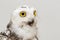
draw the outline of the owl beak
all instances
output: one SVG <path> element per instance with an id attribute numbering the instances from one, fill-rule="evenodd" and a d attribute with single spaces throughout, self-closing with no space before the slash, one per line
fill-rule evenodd
<path id="1" fill-rule="evenodd" d="M 34 23 L 34 18 L 32 21 L 28 21 L 28 23 L 26 23 L 30 26 L 32 26 Z"/>

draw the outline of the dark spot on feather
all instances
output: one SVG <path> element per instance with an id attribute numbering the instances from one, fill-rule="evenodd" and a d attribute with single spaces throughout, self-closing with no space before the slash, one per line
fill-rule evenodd
<path id="1" fill-rule="evenodd" d="M 14 33 L 10 33 L 9 38 L 12 40 L 19 40 L 19 37 Z"/>
<path id="2" fill-rule="evenodd" d="M 12 23 L 12 21 L 10 21 L 7 26 L 7 28 L 11 27 Z"/>

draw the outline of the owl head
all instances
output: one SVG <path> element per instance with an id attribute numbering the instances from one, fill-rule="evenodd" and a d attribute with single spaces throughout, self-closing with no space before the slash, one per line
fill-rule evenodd
<path id="1" fill-rule="evenodd" d="M 30 26 L 32 26 L 35 22 L 36 24 L 36 19 L 37 13 L 36 15 L 36 10 L 37 9 L 26 6 L 22 6 L 20 7 L 15 10 L 14 11 L 12 15 L 11 20 L 14 24 L 18 24 L 18 25 L 22 24 L 26 24 Z"/>

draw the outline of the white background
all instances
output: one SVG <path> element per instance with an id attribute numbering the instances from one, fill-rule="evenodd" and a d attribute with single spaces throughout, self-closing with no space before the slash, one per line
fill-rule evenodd
<path id="1" fill-rule="evenodd" d="M 3 32 L 10 19 L 10 15 L 13 11 L 14 10 L 19 6 L 25 4 L 31 6 L 29 7 L 34 6 L 36 9 L 37 7 L 37 10 L 38 14 L 37 12 L 38 16 L 39 24 L 38 22 L 39 32 L 39 40 L 60 40 L 60 0 L 0 0 L 0 33 L 2 30 Z"/>

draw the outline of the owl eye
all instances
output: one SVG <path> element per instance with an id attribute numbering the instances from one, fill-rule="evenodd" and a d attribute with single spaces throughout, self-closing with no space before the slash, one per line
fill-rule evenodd
<path id="1" fill-rule="evenodd" d="M 26 16 L 26 12 L 25 11 L 21 11 L 19 15 L 22 17 L 25 17 Z"/>
<path id="2" fill-rule="evenodd" d="M 34 12 L 34 16 L 36 16 L 36 9 Z"/>

